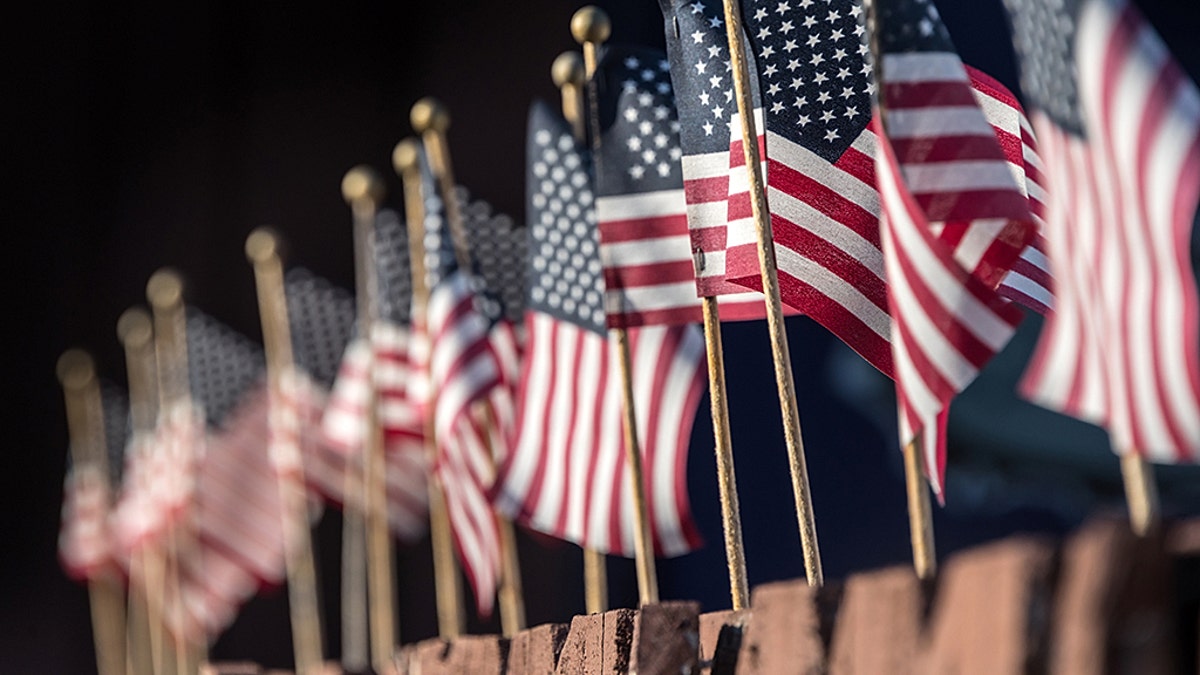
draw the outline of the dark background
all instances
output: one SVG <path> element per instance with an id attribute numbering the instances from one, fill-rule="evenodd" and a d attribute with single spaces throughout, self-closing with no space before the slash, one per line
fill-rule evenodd
<path id="1" fill-rule="evenodd" d="M 125 366 L 114 332 L 119 313 L 143 302 L 146 279 L 164 264 L 185 274 L 188 301 L 256 339 L 260 336 L 252 276 L 241 247 L 254 226 L 273 224 L 288 239 L 287 263 L 304 266 L 348 289 L 353 287 L 350 217 L 338 189 L 343 172 L 358 163 L 372 164 L 400 192 L 388 158 L 395 143 L 409 134 L 408 109 L 422 95 L 438 96 L 454 116 L 449 137 L 458 180 L 523 223 L 525 115 L 532 97 L 558 101 L 548 71 L 558 53 L 575 47 L 567 23 L 579 4 L 554 0 L 519 2 L 344 2 L 318 9 L 280 3 L 45 4 L 8 23 L 15 51 L 6 63 L 5 109 L 18 117 L 4 131 L 8 219 L 5 228 L 8 425 L 0 482 L 0 672 L 78 673 L 94 669 L 85 589 L 65 579 L 55 553 L 68 435 L 53 363 L 68 346 L 89 349 L 103 377 L 122 384 Z M 1040 326 L 1034 318 L 953 410 L 948 505 L 934 514 L 939 555 L 1012 532 L 1064 533 L 1095 510 L 1122 508 L 1117 465 L 1101 432 L 1021 403 L 1011 392 Z M 806 318 L 788 322 L 820 542 L 827 578 L 910 559 L 891 386 Z M 803 575 L 765 332 L 759 323 L 724 327 L 734 441 L 751 584 Z M 710 610 L 729 605 L 706 400 L 694 430 L 689 472 L 693 507 L 708 544 L 696 554 L 658 563 L 663 597 L 699 599 Z M 581 565 L 576 547 L 522 534 L 521 549 L 529 622 L 562 621 L 582 610 Z M 1015 88 L 1015 73 L 1002 10 L 997 0 L 958 2 L 938 2 L 964 59 Z M 255 659 L 269 666 L 291 665 L 285 593 L 276 588 L 253 600 L 212 650 L 214 659 Z M 428 542 L 399 549 L 400 635 L 404 643 L 436 634 Z M 1200 33 L 1195 3 L 1140 2 L 1195 80 L 1200 60 L 1191 37 Z M 328 654 L 337 655 L 339 519 L 331 510 L 318 528 Z M 662 45 L 661 15 L 651 0 L 601 3 L 613 17 L 613 42 Z M 1169 517 L 1200 511 L 1194 469 L 1160 470 Z M 629 562 L 610 561 L 613 605 L 633 606 L 637 597 Z M 495 619 L 472 624 L 473 630 L 496 630 Z"/>

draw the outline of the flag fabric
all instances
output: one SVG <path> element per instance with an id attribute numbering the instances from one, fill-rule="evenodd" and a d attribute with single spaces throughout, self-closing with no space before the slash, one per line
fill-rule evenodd
<path id="1" fill-rule="evenodd" d="M 438 201 L 426 199 L 425 233 L 427 305 L 417 311 L 414 321 L 415 345 L 413 364 L 419 369 L 415 396 L 424 415 L 431 419 L 436 448 L 434 468 L 446 500 L 447 511 L 458 556 L 474 593 L 478 614 L 487 617 L 493 610 L 500 569 L 500 542 L 496 516 L 488 496 L 495 478 L 496 457 L 506 455 L 503 418 L 511 420 L 511 402 L 497 407 L 493 399 L 504 398 L 511 368 L 501 353 L 516 354 L 512 331 L 505 328 L 500 300 L 486 293 L 486 281 L 472 269 L 460 268 L 454 249 L 452 227 Z M 435 182 L 423 154 L 421 163 L 423 195 L 436 195 Z"/>
<path id="2" fill-rule="evenodd" d="M 1023 92 L 1029 100 L 1047 181 L 1046 226 L 1047 251 L 1055 281 L 1056 300 L 1021 386 L 1026 395 L 1041 405 L 1106 427 L 1115 453 L 1136 453 L 1154 462 L 1194 462 L 1200 455 L 1200 316 L 1192 244 L 1200 182 L 1200 94 L 1154 30 L 1131 4 L 1117 0 L 1094 0 L 1048 5 L 1018 0 L 1004 0 L 1011 17 Z"/>
<path id="3" fill-rule="evenodd" d="M 323 411 L 318 425 L 302 434 L 305 473 L 309 487 L 328 501 L 341 505 L 361 494 L 362 459 L 361 446 L 363 429 L 354 422 L 354 414 L 361 414 L 368 384 L 365 376 L 371 348 L 366 340 L 352 340 L 355 309 L 352 295 L 299 266 L 288 271 L 285 280 L 291 332 L 297 364 L 316 386 L 310 394 L 316 398 L 316 407 Z M 382 320 L 376 331 L 376 377 L 386 395 L 380 403 L 381 422 L 384 426 L 386 495 L 389 525 L 393 533 L 405 541 L 416 541 L 426 532 L 428 458 L 424 450 L 420 421 L 404 394 L 405 378 L 409 375 L 406 327 L 411 295 L 411 285 L 404 228 L 395 212 L 386 208 L 378 214 L 375 237 Z M 323 391 L 332 386 L 329 396 Z"/>
<path id="4" fill-rule="evenodd" d="M 945 471 L 945 423 L 951 399 L 966 387 L 1012 335 L 1023 314 L 994 290 L 1036 233 L 1022 171 L 1015 172 L 994 127 L 978 104 L 970 79 L 931 0 L 876 0 L 878 40 L 883 82 L 880 100 L 886 135 L 876 149 L 876 176 L 882 205 L 881 229 L 902 444 L 920 439 L 926 473 L 934 490 L 942 497 Z"/>
<path id="5" fill-rule="evenodd" d="M 499 508 L 527 526 L 594 550 L 630 557 L 634 554 L 635 529 L 622 423 L 621 385 L 615 344 L 606 337 L 609 318 L 604 305 L 605 277 L 587 154 L 578 147 L 566 122 L 540 102 L 531 109 L 528 137 L 529 288 L 525 321 L 528 339 L 520 384 L 516 443 L 512 454 L 501 467 L 494 497 Z M 690 512 L 686 488 L 687 449 L 692 423 L 705 383 L 703 338 L 695 325 L 661 325 L 629 328 L 634 391 L 651 533 L 657 556 L 676 556 L 695 549 L 701 542 Z"/>
<path id="6" fill-rule="evenodd" d="M 825 3 L 772 3 L 754 0 L 742 6 L 747 35 L 756 62 L 763 101 L 768 192 L 782 301 L 821 323 L 887 375 L 893 372 L 883 258 L 879 242 L 879 201 L 874 172 L 878 136 L 870 112 L 875 88 L 861 5 L 848 0 Z M 982 196 L 970 185 L 916 183 L 915 196 L 928 214 L 930 223 L 970 273 L 995 286 L 1031 237 L 1028 227 L 1012 225 L 1013 218 L 982 219 L 964 224 L 955 208 L 1008 201 L 1017 210 L 1019 191 L 999 197 L 985 185 L 988 179 L 1003 180 L 992 165 L 964 177 L 971 181 L 984 180 Z M 743 198 L 732 194 L 726 263 L 728 279 L 751 288 L 761 288 L 755 234 L 745 213 L 739 220 L 733 210 Z M 943 114 L 955 119 L 960 107 L 973 109 L 969 128 L 946 127 L 941 147 L 956 148 L 959 136 L 975 137 L 981 147 L 995 144 L 981 132 L 989 128 L 971 102 L 968 88 L 958 90 Z M 900 111 L 900 135 L 930 136 L 929 130 L 904 128 L 904 111 Z M 933 14 L 916 29 L 938 31 L 941 24 Z M 902 164 L 912 164 L 905 149 L 898 151 Z M 932 175 L 936 170 L 913 168 L 908 172 Z M 962 72 L 956 54 L 951 62 Z M 997 159 L 989 149 L 988 162 Z"/>
<path id="7" fill-rule="evenodd" d="M 1018 100 L 1004 85 L 985 73 L 970 66 L 965 66 L 976 100 L 994 131 L 1011 169 L 1018 178 L 1018 184 L 1028 199 L 1031 216 L 1037 227 L 1037 234 L 996 288 L 1001 295 L 1043 315 L 1053 306 L 1053 285 L 1044 241 L 1045 190 L 1042 166 L 1031 124 Z"/>
<path id="8" fill-rule="evenodd" d="M 110 524 L 111 492 L 106 474 L 98 464 L 91 462 L 78 466 L 70 466 L 64 484 L 64 493 L 58 548 L 60 562 L 68 575 L 75 580 L 88 580 L 110 566 L 115 552 L 112 543 Z"/>
<path id="9" fill-rule="evenodd" d="M 744 162 L 740 162 L 736 171 L 731 164 L 731 141 L 736 138 L 741 153 L 739 122 L 723 16 L 723 4 L 718 0 L 659 0 L 665 21 L 667 51 L 671 67 L 671 75 L 681 127 L 679 132 L 688 224 L 697 291 L 700 296 L 720 296 L 720 315 L 723 320 L 756 319 L 765 316 L 765 301 L 761 294 L 727 282 L 725 261 L 727 224 L 730 218 L 730 190 L 745 182 Z M 751 96 L 761 124 L 760 96 L 754 65 L 751 61 Z"/>

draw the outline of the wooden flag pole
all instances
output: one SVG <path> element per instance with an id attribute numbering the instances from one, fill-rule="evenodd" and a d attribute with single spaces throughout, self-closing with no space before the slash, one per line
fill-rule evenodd
<path id="1" fill-rule="evenodd" d="M 370 384 L 365 406 L 365 456 L 363 482 L 368 559 L 367 565 L 368 599 L 370 616 L 371 660 L 378 673 L 391 665 L 397 641 L 395 612 L 394 553 L 388 522 L 385 454 L 382 429 L 378 414 L 378 388 L 375 376 L 376 369 L 374 349 L 368 350 L 366 366 Z M 342 186 L 343 197 L 351 207 L 353 216 L 358 324 L 361 334 L 373 343 L 373 334 L 378 317 L 378 282 L 375 261 L 375 218 L 384 196 L 384 182 L 371 168 L 359 165 L 353 168 L 343 177 Z"/>
<path id="2" fill-rule="evenodd" d="M 741 120 L 743 148 L 748 175 L 752 210 L 757 232 L 757 248 L 766 307 L 766 316 L 772 348 L 777 388 L 780 400 L 784 434 L 789 460 L 795 504 L 807 580 L 810 586 L 823 586 L 823 573 L 817 538 L 792 371 L 780 296 L 772 230 L 761 167 L 757 134 L 749 84 L 749 75 L 743 41 L 743 30 L 738 0 L 724 0 L 725 17 L 736 99 Z"/>
<path id="3" fill-rule="evenodd" d="M 146 543 L 131 557 L 128 596 L 127 670 L 131 675 L 160 674 L 163 670 L 163 639 L 162 622 L 163 564 L 161 551 Z M 141 453 L 145 451 L 140 440 L 152 433 L 157 414 L 152 320 L 147 312 L 139 308 L 131 308 L 120 316 L 117 323 L 117 335 L 125 353 L 131 423 L 129 452 Z"/>
<path id="4" fill-rule="evenodd" d="M 190 408 L 190 398 L 187 351 L 186 319 L 183 297 L 183 280 L 176 271 L 164 267 L 151 275 L 146 288 L 147 299 L 152 310 L 159 418 L 182 406 Z M 176 599 L 168 605 L 173 614 L 169 618 L 164 607 L 163 620 L 181 629 L 184 623 L 181 593 L 180 560 L 193 552 L 195 547 L 190 528 L 181 523 L 172 523 L 166 532 L 164 574 L 164 601 L 168 594 Z M 170 643 L 177 675 L 196 673 L 206 659 L 207 645 L 190 644 L 179 631 L 170 631 Z"/>
<path id="5" fill-rule="evenodd" d="M 433 556 L 439 635 L 444 641 L 456 638 L 465 632 L 465 616 L 461 575 L 454 554 L 445 498 L 432 466 L 435 458 L 435 444 L 432 421 L 427 415 L 425 426 L 426 450 L 430 463 L 428 482 L 431 545 Z M 397 144 L 392 154 L 393 166 L 402 179 L 410 253 L 410 265 L 413 285 L 412 316 L 423 317 L 428 298 L 425 269 L 424 229 L 425 209 L 419 163 L 419 149 L 416 140 L 406 139 Z"/>
<path id="6" fill-rule="evenodd" d="M 937 568 L 935 543 L 931 512 L 930 489 L 928 480 L 924 473 L 920 456 L 921 435 L 917 434 L 903 449 L 903 458 L 914 570 L 920 579 L 930 579 L 935 576 Z M 881 123 L 886 131 L 888 117 L 886 101 L 883 95 L 884 87 L 882 52 L 879 46 L 879 16 L 875 6 L 872 2 L 867 9 L 870 35 L 869 46 L 872 58 L 874 80 L 876 84 L 876 101 Z"/>
<path id="7" fill-rule="evenodd" d="M 584 88 L 586 80 L 586 71 L 582 58 L 576 52 L 568 51 L 559 55 L 553 63 L 551 70 L 552 80 L 561 91 L 563 117 L 571 125 L 574 138 L 580 144 L 586 144 L 586 116 L 584 112 Z M 584 546 L 583 555 L 585 598 L 585 610 L 588 615 L 608 610 L 606 555 L 595 549 Z"/>
<path id="8" fill-rule="evenodd" d="M 451 122 L 448 112 L 442 104 L 430 96 L 415 103 L 410 114 L 411 126 L 420 134 L 428 153 L 431 170 L 438 183 L 459 267 L 465 271 L 472 272 L 472 259 L 462 214 L 455 193 L 456 188 L 446 134 Z M 525 609 L 521 590 L 520 569 L 514 529 L 509 518 L 495 514 L 500 535 L 501 574 L 497 591 L 500 607 L 502 626 L 505 636 L 510 637 L 525 628 Z M 494 475 L 494 452 L 489 446 L 489 458 L 493 462 L 492 470 Z M 494 429 L 494 419 L 488 426 Z"/>
<path id="9" fill-rule="evenodd" d="M 1130 517 L 1131 529 L 1140 537 L 1144 537 L 1156 530 L 1161 522 L 1160 504 L 1153 465 L 1134 451 L 1120 455 L 1120 465 Z"/>
<path id="10" fill-rule="evenodd" d="M 298 420 L 288 420 L 285 416 L 294 412 L 274 401 L 269 406 L 269 452 L 272 464 L 277 472 L 282 510 L 286 570 L 295 667 L 298 675 L 315 675 L 323 670 L 323 651 L 315 568 L 307 510 L 307 497 L 304 482 L 303 462 L 298 445 Z M 253 267 L 260 313 L 271 397 L 293 398 L 300 395 L 293 357 L 278 236 L 265 228 L 258 228 L 249 235 L 245 244 L 246 255 Z"/>
<path id="11" fill-rule="evenodd" d="M 642 461 L 636 419 L 629 336 L 625 328 L 612 328 L 609 332 L 616 344 L 622 389 L 622 413 L 627 460 L 629 466 L 635 530 L 635 560 L 639 591 L 639 604 L 643 606 L 659 602 L 659 598 L 654 555 L 649 526 Z M 611 35 L 611 23 L 606 13 L 596 6 L 586 6 L 577 11 L 571 19 L 570 28 L 573 36 L 583 49 L 586 79 L 589 89 L 589 120 L 592 132 L 593 161 L 598 173 L 600 136 L 596 82 L 594 78 L 598 63 L 599 47 Z"/>
<path id="12" fill-rule="evenodd" d="M 72 471 L 97 471 L 111 494 L 105 444 L 105 436 L 101 397 L 92 359 L 85 351 L 72 349 L 63 353 L 57 364 L 57 375 L 64 392 L 72 465 Z M 98 675 L 124 675 L 126 667 L 125 654 L 125 613 L 123 593 L 117 572 L 110 564 L 87 580 Z M 110 504 L 105 504 L 105 513 L 109 511 Z"/>

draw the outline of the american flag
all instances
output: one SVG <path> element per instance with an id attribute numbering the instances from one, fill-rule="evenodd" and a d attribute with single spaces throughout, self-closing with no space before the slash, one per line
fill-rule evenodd
<path id="1" fill-rule="evenodd" d="M 591 549 L 626 556 L 635 554 L 632 502 L 621 417 L 622 406 L 615 348 L 606 335 L 605 285 L 588 157 L 577 145 L 566 122 L 540 102 L 531 109 L 528 136 L 529 292 L 525 319 L 528 341 L 519 394 L 517 441 L 512 455 L 501 467 L 494 498 L 499 508 L 528 526 Z M 655 553 L 671 557 L 695 549 L 700 542 L 686 493 L 686 461 L 690 429 L 705 383 L 703 337 L 693 324 L 629 328 L 636 408 L 645 469 L 645 488 Z"/>
<path id="2" fill-rule="evenodd" d="M 1028 198 L 1030 212 L 1038 232 L 1029 246 L 1022 250 L 1019 260 L 1014 263 L 997 288 L 1001 295 L 1043 315 L 1053 306 L 1053 282 L 1045 252 L 1044 222 L 1046 196 L 1042 166 L 1031 124 L 1018 100 L 1004 85 L 985 73 L 970 66 L 965 66 L 978 104 L 995 133 L 1001 148 L 1023 192 Z"/>
<path id="3" fill-rule="evenodd" d="M 731 139 L 740 135 L 722 4 L 719 0 L 660 0 L 666 24 L 666 42 L 681 129 L 682 167 L 687 213 L 697 290 L 700 296 L 721 296 L 721 318 L 729 320 L 763 318 L 765 310 L 764 299 L 761 294 L 727 282 L 725 277 L 726 231 L 730 216 L 729 191 L 745 173 L 743 162 L 731 167 Z M 750 62 L 752 98 L 757 108 L 760 99 L 754 69 Z"/>
<path id="4" fill-rule="evenodd" d="M 945 421 L 950 400 L 973 380 L 981 368 L 1007 343 L 1023 314 L 993 290 L 1036 232 L 1022 173 L 1015 173 L 995 131 L 977 102 L 969 77 L 931 0 L 875 0 L 884 85 L 880 100 L 886 111 L 886 140 L 877 150 L 876 174 L 884 213 L 882 233 L 896 379 L 902 443 L 910 443 L 920 433 L 926 472 L 935 491 L 941 496 L 945 467 Z"/>
<path id="5" fill-rule="evenodd" d="M 747 35 L 756 62 L 764 109 L 768 191 L 782 301 L 817 320 L 887 375 L 892 375 L 891 333 L 878 224 L 879 199 L 875 184 L 874 156 L 878 143 L 877 130 L 871 120 L 872 68 L 861 4 L 850 0 L 779 2 L 752 0 L 742 7 Z M 971 273 L 995 286 L 1031 235 L 1018 228 L 1021 238 L 1006 240 L 1015 230 L 992 223 L 957 224 L 953 204 L 971 204 L 976 200 L 948 198 L 918 184 L 916 197 L 929 212 L 931 223 Z M 732 212 L 740 195 L 732 195 L 727 246 L 727 279 L 751 288 L 761 287 L 754 231 L 749 220 Z M 940 23 L 930 16 L 927 29 L 919 22 L 914 30 L 935 30 Z"/>
<path id="6" fill-rule="evenodd" d="M 517 350 L 511 325 L 502 320 L 504 311 L 500 299 L 487 293 L 486 281 L 472 270 L 459 267 L 453 245 L 452 228 L 437 200 L 427 199 L 424 248 L 428 303 L 414 318 L 415 330 L 428 353 L 413 358 L 424 385 L 416 394 L 432 424 L 436 447 L 434 468 L 446 498 L 447 510 L 456 549 L 475 596 L 477 612 L 488 617 L 493 609 L 500 568 L 500 540 L 495 514 L 488 495 L 494 481 L 497 456 L 506 456 L 504 426 L 512 417 L 512 404 L 506 400 Z M 426 161 L 421 161 L 424 195 L 436 195 L 435 183 Z"/>
<path id="7" fill-rule="evenodd" d="M 352 295 L 299 266 L 288 271 L 285 281 L 290 325 L 297 365 L 322 389 L 333 385 L 333 391 L 327 398 L 319 391 L 320 434 L 305 446 L 305 474 L 310 488 L 334 503 L 341 504 L 361 493 L 354 481 L 362 476 L 361 430 L 343 418 L 333 424 L 330 420 L 346 414 L 350 402 L 362 400 L 366 393 L 367 342 L 351 340 L 355 311 Z M 380 410 L 382 419 L 393 423 L 384 427 L 386 445 L 391 451 L 385 456 L 385 478 L 389 524 L 395 535 L 409 542 L 418 539 L 426 530 L 427 498 L 426 483 L 428 459 L 423 450 L 419 420 L 402 398 L 398 404 L 386 398 Z M 385 316 L 407 317 L 411 293 L 403 228 L 393 210 L 382 210 L 378 216 L 376 245 L 382 249 L 377 256 L 383 312 Z M 406 373 L 407 349 L 381 352 L 398 358 L 386 359 L 376 370 L 376 377 L 401 391 Z M 407 340 L 407 329 L 395 328 L 402 336 L 394 340 L 395 334 L 378 330 L 377 348 Z"/>
<path id="8" fill-rule="evenodd" d="M 1107 427 L 1116 453 L 1135 453 L 1157 462 L 1195 461 L 1200 455 L 1200 312 L 1191 249 L 1200 185 L 1200 94 L 1153 29 L 1132 5 L 1118 0 L 1091 0 L 1046 4 L 1004 0 L 1011 16 L 1023 90 L 1034 110 L 1032 120 L 1041 148 L 1047 188 L 1046 240 L 1056 285 L 1056 301 L 1022 385 L 1026 394 L 1041 405 Z"/>
<path id="9" fill-rule="evenodd" d="M 596 211 L 598 217 L 608 319 L 610 327 L 698 322 L 702 315 L 694 284 L 694 266 L 688 229 L 681 160 L 680 125 L 676 115 L 666 55 L 651 48 L 613 46 L 606 48 L 595 75 L 601 135 L 595 161 Z"/>

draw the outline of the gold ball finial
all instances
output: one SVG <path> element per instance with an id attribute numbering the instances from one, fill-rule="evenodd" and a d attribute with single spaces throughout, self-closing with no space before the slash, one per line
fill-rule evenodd
<path id="1" fill-rule="evenodd" d="M 417 133 L 423 133 L 428 130 L 446 132 L 451 124 L 449 114 L 444 105 L 438 100 L 432 97 L 424 97 L 415 103 L 410 112 L 410 124 Z"/>
<path id="2" fill-rule="evenodd" d="M 162 268 L 154 273 L 148 281 L 146 291 L 148 300 L 153 308 L 164 309 L 178 305 L 182 302 L 183 284 L 182 277 L 174 270 L 170 268 Z"/>
<path id="3" fill-rule="evenodd" d="M 56 365 L 56 375 L 64 388 L 74 390 L 82 389 L 90 383 L 95 376 L 95 371 L 93 359 L 85 350 L 73 348 L 64 352 L 59 358 Z"/>
<path id="4" fill-rule="evenodd" d="M 607 41 L 611 34 L 611 22 L 606 12 L 595 5 L 588 5 L 576 11 L 570 22 L 570 30 L 575 40 L 581 44 L 588 42 L 600 44 Z"/>
<path id="5" fill-rule="evenodd" d="M 392 160 L 393 166 L 396 172 L 402 174 L 414 170 L 418 167 L 419 155 L 419 150 L 418 141 L 413 138 L 407 138 L 400 141 L 395 147 L 392 154 Z"/>
<path id="6" fill-rule="evenodd" d="M 247 238 L 245 245 L 245 252 L 249 260 L 253 263 L 263 263 L 278 255 L 281 243 L 279 237 L 272 228 L 263 226 L 255 229 Z"/>
<path id="7" fill-rule="evenodd" d="M 117 335 L 122 344 L 129 346 L 139 346 L 149 343 L 152 338 L 152 320 L 148 313 L 141 308 L 133 307 L 122 313 L 117 322 Z"/>
<path id="8" fill-rule="evenodd" d="M 585 79 L 585 66 L 582 58 L 577 52 L 567 51 L 559 55 L 554 61 L 551 68 L 551 75 L 555 86 L 561 88 L 568 84 L 581 86 Z"/>
<path id="9" fill-rule="evenodd" d="M 369 200 L 375 204 L 381 203 L 385 195 L 385 187 L 382 179 L 376 171 L 367 165 L 357 165 L 349 170 L 344 176 L 341 185 L 342 196 L 348 204 L 364 199 Z"/>

